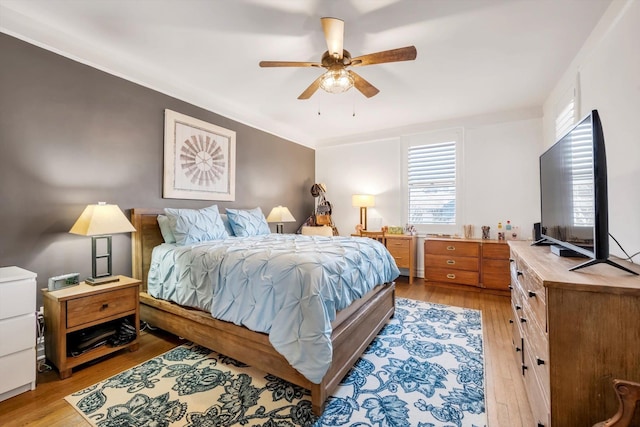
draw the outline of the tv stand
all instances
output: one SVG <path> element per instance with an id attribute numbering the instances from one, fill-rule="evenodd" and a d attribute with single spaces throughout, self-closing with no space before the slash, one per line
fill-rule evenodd
<path id="1" fill-rule="evenodd" d="M 531 246 L 548 246 L 553 244 L 552 242 L 544 238 L 540 238 L 542 239 L 537 240 L 532 243 L 531 242 Z"/>
<path id="2" fill-rule="evenodd" d="M 547 248 L 530 246 L 529 242 L 508 241 L 511 251 L 511 321 L 508 325 L 512 333 L 513 375 L 521 374 L 533 415 L 533 425 L 552 426 L 591 426 L 618 411 L 618 398 L 612 387 L 614 378 L 640 379 L 640 352 L 638 322 L 640 315 L 640 277 L 601 265 L 593 265 L 588 273 L 577 274 L 568 270 L 581 261 L 575 258 L 559 257 L 551 253 Z M 619 259 L 620 264 L 640 272 L 638 266 Z"/>
<path id="3" fill-rule="evenodd" d="M 626 267 L 608 259 L 592 259 L 569 269 L 570 271 L 574 271 L 583 268 L 591 266 L 597 264 L 604 263 L 612 266 L 634 275 L 638 275 L 638 273 L 633 271 Z"/>

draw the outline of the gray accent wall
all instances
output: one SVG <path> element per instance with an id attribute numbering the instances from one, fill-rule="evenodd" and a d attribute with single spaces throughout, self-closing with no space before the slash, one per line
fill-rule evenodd
<path id="1" fill-rule="evenodd" d="M 249 208 L 260 206 L 265 214 L 278 204 L 288 206 L 298 223 L 285 223 L 285 232 L 294 232 L 313 210 L 315 202 L 309 191 L 315 177 L 315 151 L 150 89 L 90 67 L 4 34 L 0 34 L 0 224 L 0 267 L 14 265 L 36 272 L 39 289 L 46 286 L 48 277 L 77 271 L 83 279 L 91 274 L 91 238 L 67 233 L 86 205 L 103 201 L 119 205 L 128 216 L 133 207 L 173 207 L 198 208 L 216 204 L 220 207 Z M 170 109 L 231 130 L 236 131 L 236 201 L 226 202 L 167 199 L 162 198 L 164 109 Z M 113 235 L 113 270 L 115 274 L 131 275 L 131 240 L 128 234 Z"/>

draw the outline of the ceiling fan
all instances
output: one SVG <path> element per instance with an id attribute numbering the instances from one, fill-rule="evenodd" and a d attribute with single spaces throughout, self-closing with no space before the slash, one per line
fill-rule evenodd
<path id="1" fill-rule="evenodd" d="M 322 67 L 328 70 L 319 77 L 300 95 L 297 99 L 308 99 L 320 88 L 331 93 L 340 93 L 349 89 L 353 86 L 368 98 L 377 94 L 379 90 L 359 75 L 346 68 L 384 63 L 414 60 L 418 54 L 415 46 L 410 46 L 364 55 L 352 58 L 349 52 L 343 49 L 344 33 L 344 21 L 336 18 L 322 17 L 321 21 L 328 49 L 322 56 L 320 63 L 314 62 L 266 61 L 259 62 L 260 67 Z"/>

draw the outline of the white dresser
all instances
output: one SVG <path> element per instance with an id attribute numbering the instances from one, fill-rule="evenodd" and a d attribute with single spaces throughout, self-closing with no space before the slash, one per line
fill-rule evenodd
<path id="1" fill-rule="evenodd" d="M 36 299 L 36 274 L 16 266 L 0 268 L 0 379 L 0 402 L 23 392 L 35 389 L 36 383 L 36 317 L 35 313 Z"/>

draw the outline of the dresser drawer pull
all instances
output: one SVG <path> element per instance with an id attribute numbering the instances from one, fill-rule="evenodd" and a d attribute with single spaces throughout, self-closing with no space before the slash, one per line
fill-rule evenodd
<path id="1" fill-rule="evenodd" d="M 109 304 L 107 303 L 103 303 L 100 310 L 104 310 L 108 308 L 109 306 Z"/>
<path id="2" fill-rule="evenodd" d="M 543 423 L 539 422 L 537 423 L 537 427 L 545 427 L 545 425 Z"/>
<path id="3" fill-rule="evenodd" d="M 516 310 L 521 310 L 522 308 L 521 306 L 516 304 L 515 307 Z"/>
<path id="4" fill-rule="evenodd" d="M 526 318 L 521 317 L 520 320 L 521 323 L 525 323 L 527 322 Z"/>
<path id="5" fill-rule="evenodd" d="M 522 276 L 523 274 L 523 272 L 519 270 L 518 269 L 516 273 L 517 275 L 518 276 Z"/>
<path id="6" fill-rule="evenodd" d="M 521 350 L 521 348 L 516 346 L 515 349 L 516 352 L 520 352 Z"/>
<path id="7" fill-rule="evenodd" d="M 513 286 L 511 285 L 509 285 L 508 288 L 509 290 L 513 290 Z"/>
<path id="8" fill-rule="evenodd" d="M 512 324 L 514 323 L 513 319 L 509 319 L 509 323 Z"/>
<path id="9" fill-rule="evenodd" d="M 447 249 L 449 251 L 454 251 L 456 249 L 455 246 L 447 246 L 446 250 Z"/>
<path id="10" fill-rule="evenodd" d="M 537 357 L 536 358 L 536 362 L 538 366 L 540 365 L 544 365 L 545 363 L 545 361 Z"/>
<path id="11" fill-rule="evenodd" d="M 446 264 L 450 265 L 454 265 L 456 262 L 457 261 L 453 260 L 450 259 L 446 261 Z"/>
<path id="12" fill-rule="evenodd" d="M 510 257 L 509 262 L 515 262 L 515 259 L 511 258 Z"/>
<path id="13" fill-rule="evenodd" d="M 447 273 L 447 278 L 451 279 L 455 279 L 456 277 L 456 275 L 451 273 L 449 273 L 448 275 Z"/>
<path id="14" fill-rule="evenodd" d="M 526 291 L 528 292 L 528 296 L 531 297 L 535 297 L 537 296 L 536 293 L 530 290 Z"/>
<path id="15" fill-rule="evenodd" d="M 522 374 L 524 377 L 525 373 L 525 371 L 529 368 L 526 365 L 522 364 Z"/>

